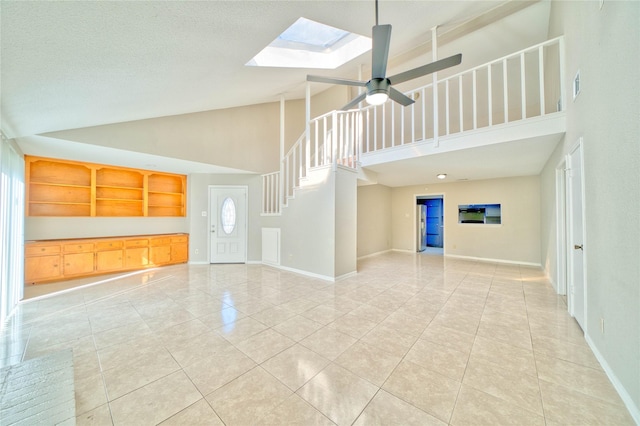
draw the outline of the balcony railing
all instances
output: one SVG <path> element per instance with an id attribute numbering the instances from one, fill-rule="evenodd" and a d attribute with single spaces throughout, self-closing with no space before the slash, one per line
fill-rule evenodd
<path id="1" fill-rule="evenodd" d="M 439 80 L 435 84 L 429 84 L 405 93 L 416 102 L 405 108 L 391 101 L 379 106 L 369 106 L 362 109 L 365 133 L 362 153 L 365 154 L 416 142 L 432 140 L 437 144 L 442 137 L 546 115 L 563 109 L 562 97 L 564 76 L 562 75 L 563 39 L 558 37 L 476 67 Z"/>
<path id="2" fill-rule="evenodd" d="M 558 37 L 437 81 L 405 93 L 416 102 L 405 108 L 391 101 L 379 106 L 368 106 L 360 110 L 334 111 L 312 119 L 308 127 L 309 131 L 299 138 L 282 160 L 280 171 L 263 176 L 263 214 L 278 214 L 282 205 L 286 205 L 311 168 L 340 165 L 356 169 L 361 156 L 388 149 L 431 140 L 437 147 L 441 138 L 542 116 L 564 110 L 563 37 Z"/>

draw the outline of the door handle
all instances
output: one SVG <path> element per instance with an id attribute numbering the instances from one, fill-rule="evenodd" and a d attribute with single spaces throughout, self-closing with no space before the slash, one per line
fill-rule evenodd
<path id="1" fill-rule="evenodd" d="M 583 250 L 583 245 L 576 245 L 578 244 L 574 245 L 574 249 L 576 250 L 580 249 L 578 250 Z"/>

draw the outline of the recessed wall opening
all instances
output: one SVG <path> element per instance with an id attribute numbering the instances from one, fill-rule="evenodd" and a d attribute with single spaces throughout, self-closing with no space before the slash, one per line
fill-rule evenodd
<path id="1" fill-rule="evenodd" d="M 442 194 L 436 195 L 424 195 L 416 196 L 416 223 L 415 227 L 416 243 L 416 251 L 419 253 L 444 255 L 444 198 Z"/>

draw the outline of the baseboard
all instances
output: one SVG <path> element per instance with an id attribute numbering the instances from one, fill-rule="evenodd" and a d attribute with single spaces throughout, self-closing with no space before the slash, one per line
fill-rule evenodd
<path id="1" fill-rule="evenodd" d="M 514 261 L 502 259 L 486 258 L 470 256 L 454 255 L 448 254 L 444 254 L 445 257 L 462 259 L 465 260 L 470 260 L 484 262 L 496 263 L 512 265 L 526 266 L 531 267 L 542 268 L 542 265 L 539 263 L 526 262 L 518 261 Z"/>
<path id="2" fill-rule="evenodd" d="M 260 265 L 264 264 L 260 261 L 252 260 L 251 261 L 247 261 L 246 264 L 253 265 Z"/>
<path id="3" fill-rule="evenodd" d="M 334 279 L 335 282 L 353 277 L 357 275 L 357 271 L 353 271 L 339 276 Z"/>
<path id="4" fill-rule="evenodd" d="M 278 265 L 273 264 L 263 263 L 263 265 L 290 272 L 309 277 L 331 282 L 336 282 L 356 275 L 358 271 L 355 271 L 335 277 L 328 276 L 314 273 L 294 268 Z"/>
<path id="5" fill-rule="evenodd" d="M 207 261 L 189 261 L 188 264 L 191 265 L 208 265 L 211 263 Z"/>
<path id="6" fill-rule="evenodd" d="M 412 250 L 402 249 L 392 249 L 389 251 L 395 252 L 408 253 L 412 254 L 416 254 L 416 252 Z"/>
<path id="7" fill-rule="evenodd" d="M 585 339 L 597 359 L 614 387 L 618 393 L 636 424 L 640 424 L 640 408 L 636 405 L 631 397 L 617 377 L 601 353 L 600 353 L 595 344 L 589 335 L 585 334 Z"/>
<path id="8" fill-rule="evenodd" d="M 393 251 L 392 249 L 387 249 L 389 250 L 385 250 L 362 256 L 357 258 L 358 261 L 364 259 L 381 255 Z"/>

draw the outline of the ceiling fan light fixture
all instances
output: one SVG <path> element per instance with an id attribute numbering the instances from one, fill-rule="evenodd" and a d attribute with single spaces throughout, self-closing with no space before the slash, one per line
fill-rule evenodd
<path id="1" fill-rule="evenodd" d="M 389 89 L 390 85 L 388 79 L 374 78 L 366 83 L 367 94 L 365 99 L 368 104 L 373 105 L 379 105 L 383 104 L 388 100 L 389 96 Z"/>
<path id="2" fill-rule="evenodd" d="M 385 103 L 388 99 L 389 97 L 387 93 L 383 91 L 380 91 L 376 93 L 371 93 L 367 94 L 366 99 L 365 97 L 367 103 L 374 106 L 381 105 Z"/>
<path id="3" fill-rule="evenodd" d="M 442 173 L 441 173 L 436 176 L 436 177 L 441 180 L 446 179 L 447 175 L 448 174 Z"/>

